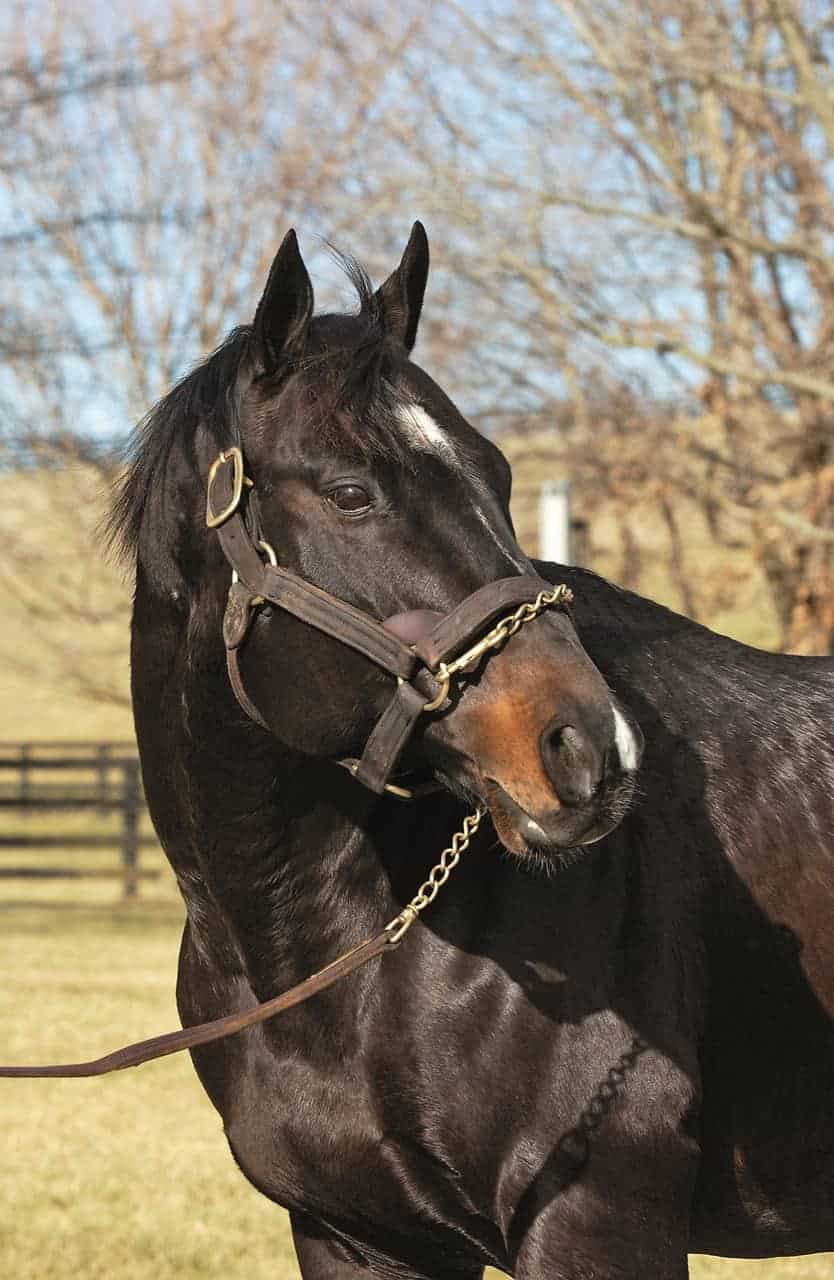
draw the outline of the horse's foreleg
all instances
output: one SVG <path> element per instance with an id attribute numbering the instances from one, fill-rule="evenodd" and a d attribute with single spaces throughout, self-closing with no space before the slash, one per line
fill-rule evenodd
<path id="1" fill-rule="evenodd" d="M 516 1237 L 512 1273 L 516 1280 L 649 1280 L 688 1280 L 688 1212 L 684 1194 L 663 1196 L 655 1186 L 640 1195 L 640 1168 L 632 1168 L 633 1188 L 619 1189 L 608 1183 L 599 1186 L 578 1184 L 558 1190 L 549 1201 L 540 1202 L 525 1224 L 524 1234 Z M 670 1170 L 666 1187 L 674 1181 Z"/>
<path id="2" fill-rule="evenodd" d="M 354 1247 L 329 1232 L 326 1226 L 302 1215 L 293 1213 L 291 1217 L 294 1244 L 303 1280 L 377 1280 L 381 1273 L 388 1277 L 400 1271 L 404 1279 L 413 1280 L 421 1274 L 410 1265 L 393 1258 L 364 1256 L 361 1247 Z M 481 1280 L 482 1268 L 475 1268 L 465 1272 L 440 1265 L 420 1280 Z"/>
<path id="3" fill-rule="evenodd" d="M 293 1240 L 297 1258 L 303 1280 L 369 1280 L 371 1272 L 352 1251 L 328 1234 L 316 1222 L 293 1213 L 291 1217 Z"/>
<path id="4" fill-rule="evenodd" d="M 551 1231 L 544 1223 L 531 1239 L 526 1241 L 513 1270 L 514 1280 L 649 1280 L 688 1280 L 689 1270 L 685 1245 L 664 1239 L 631 1238 L 625 1233 L 617 1240 L 609 1233 L 595 1238 L 592 1227 L 589 1235 Z"/>

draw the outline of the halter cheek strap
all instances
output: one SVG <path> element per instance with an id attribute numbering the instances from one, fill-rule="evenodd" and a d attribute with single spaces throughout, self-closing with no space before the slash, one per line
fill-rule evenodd
<path id="1" fill-rule="evenodd" d="M 234 447 L 220 453 L 209 471 L 206 524 L 217 532 L 221 547 L 233 571 L 223 622 L 223 633 L 230 684 L 243 711 L 264 728 L 271 728 L 246 692 L 238 659 L 258 607 L 269 602 L 360 653 L 397 680 L 397 688 L 371 734 L 360 760 L 341 761 L 359 781 L 377 794 L 386 790 L 409 798 L 409 793 L 388 781 L 422 713 L 438 710 L 446 701 L 452 676 L 471 668 L 491 649 L 497 648 L 522 625 L 550 605 L 569 601 L 572 595 L 565 586 L 553 587 L 538 577 L 523 575 L 498 580 L 480 587 L 446 615 L 421 610 L 397 615 L 383 623 L 280 566 L 270 545 L 263 538 L 254 488 L 246 476 L 241 449 Z M 508 608 L 516 611 L 484 633 Z"/>

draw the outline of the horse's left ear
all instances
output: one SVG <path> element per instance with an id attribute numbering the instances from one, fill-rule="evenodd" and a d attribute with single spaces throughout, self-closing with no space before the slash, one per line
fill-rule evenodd
<path id="1" fill-rule="evenodd" d="M 407 352 L 411 351 L 415 343 L 429 267 L 429 249 L 427 235 L 421 222 L 415 220 L 404 254 L 398 267 L 377 291 L 376 296 L 386 333 L 402 342 Z"/>
<path id="2" fill-rule="evenodd" d="M 298 354 L 303 346 L 314 306 L 314 299 L 312 285 L 300 252 L 295 231 L 291 229 L 285 236 L 272 264 L 264 291 L 256 311 L 253 323 L 254 350 L 255 360 L 261 373 L 270 373 L 277 369 L 283 355 Z"/>

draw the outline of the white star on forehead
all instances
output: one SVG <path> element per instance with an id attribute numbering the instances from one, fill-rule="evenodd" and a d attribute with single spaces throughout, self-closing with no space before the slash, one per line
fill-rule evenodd
<path id="1" fill-rule="evenodd" d="M 415 447 L 438 452 L 452 459 L 457 459 L 457 451 L 455 445 L 446 433 L 422 406 L 415 404 L 399 406 L 397 413 L 400 422 L 405 429 L 409 440 Z"/>
<path id="2" fill-rule="evenodd" d="M 442 457 L 456 469 L 476 492 L 469 498 L 469 508 L 490 538 L 508 558 L 512 564 L 523 573 L 529 568 L 529 563 L 510 539 L 497 531 L 482 509 L 481 503 L 487 495 L 487 491 L 479 474 L 459 451 L 456 443 L 449 435 L 423 407 L 415 403 L 399 405 L 397 416 L 406 433 L 406 438 L 412 446 L 426 452 L 432 452 Z"/>

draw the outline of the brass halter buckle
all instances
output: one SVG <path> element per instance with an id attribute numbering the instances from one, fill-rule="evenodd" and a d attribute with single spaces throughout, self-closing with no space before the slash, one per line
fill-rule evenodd
<path id="1" fill-rule="evenodd" d="M 253 481 L 245 475 L 242 451 L 237 445 L 219 453 L 210 468 L 207 481 L 206 514 L 206 524 L 209 529 L 214 529 L 225 523 L 236 511 L 240 503 L 244 486 L 252 487 Z M 231 499 L 221 512 L 215 513 L 212 508 L 211 497 L 213 483 L 220 467 L 230 462 L 233 464 L 233 490 Z"/>

